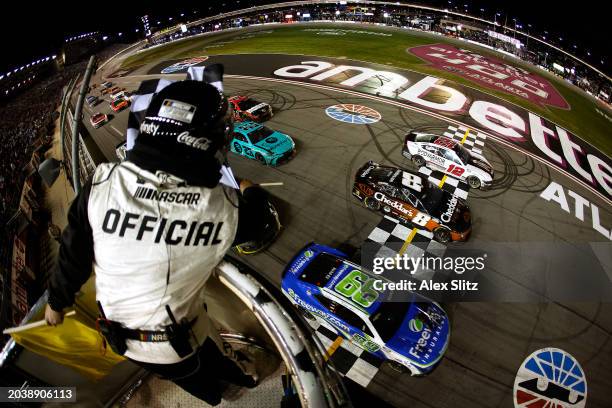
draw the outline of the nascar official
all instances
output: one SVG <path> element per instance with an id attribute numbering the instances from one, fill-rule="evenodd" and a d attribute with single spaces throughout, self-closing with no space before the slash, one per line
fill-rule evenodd
<path id="1" fill-rule="evenodd" d="M 262 189 L 245 180 L 240 185 L 242 193 L 220 184 L 223 153 L 227 151 L 232 125 L 232 112 L 222 91 L 222 65 L 206 67 L 204 82 L 189 80 L 155 86 L 132 149 L 123 163 L 101 163 L 70 207 L 67 226 L 63 232 L 57 270 L 51 278 L 45 317 L 48 324 L 55 325 L 63 322 L 63 310 L 74 303 L 75 294 L 94 271 L 99 312 L 98 326 L 113 350 L 149 370 L 171 380 L 194 396 L 214 406 L 221 401 L 223 391 L 231 384 L 252 388 L 256 385 L 256 376 L 246 373 L 225 349 L 207 314 L 203 292 L 205 283 L 228 249 L 238 242 L 235 236 L 245 234 L 266 196 Z M 141 88 L 153 85 L 142 83 Z"/>

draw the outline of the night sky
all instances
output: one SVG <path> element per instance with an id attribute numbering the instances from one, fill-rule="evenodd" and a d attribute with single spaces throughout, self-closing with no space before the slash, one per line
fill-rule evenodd
<path id="1" fill-rule="evenodd" d="M 29 2 L 25 1 L 11 2 L 11 8 L 4 12 L 0 27 L 3 55 L 0 61 L 0 75 L 10 68 L 30 62 L 34 59 L 56 53 L 66 37 L 92 31 L 115 32 L 133 30 L 140 27 L 138 17 L 146 13 L 156 20 L 167 21 L 170 16 L 177 18 L 182 13 L 199 16 L 215 14 L 225 5 L 235 4 L 241 8 L 256 4 L 266 4 L 272 1 L 189 1 L 155 2 L 132 1 L 95 1 Z M 508 25 L 513 26 L 512 18 L 516 18 L 526 28 L 528 23 L 532 25 L 531 30 L 549 31 L 549 36 L 563 37 L 564 49 L 572 51 L 575 44 L 582 53 L 588 49 L 593 56 L 590 61 L 602 66 L 600 60 L 604 60 L 605 71 L 610 74 L 610 46 L 606 44 L 609 33 L 609 13 L 605 12 L 604 2 L 584 1 L 570 5 L 564 2 L 547 2 L 519 0 L 507 1 L 460 0 L 444 1 L 433 0 L 412 2 L 440 7 L 459 7 L 462 12 L 466 3 L 471 14 L 481 16 L 481 8 L 485 8 L 485 16 L 493 16 L 493 10 L 503 13 L 502 22 L 508 15 Z M 198 10 L 198 14 L 192 14 L 194 10 Z M 549 3 L 546 7 L 540 3 Z M 75 9 L 75 13 L 68 12 Z"/>

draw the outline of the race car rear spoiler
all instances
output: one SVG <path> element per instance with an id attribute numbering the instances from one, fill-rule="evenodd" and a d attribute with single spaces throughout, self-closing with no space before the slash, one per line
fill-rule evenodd
<path id="1" fill-rule="evenodd" d="M 294 263 L 301 254 L 309 247 L 316 243 L 313 241 L 311 241 L 301 248 L 292 258 L 287 264 L 282 274 L 281 279 L 284 278 L 288 270 L 290 265 Z"/>

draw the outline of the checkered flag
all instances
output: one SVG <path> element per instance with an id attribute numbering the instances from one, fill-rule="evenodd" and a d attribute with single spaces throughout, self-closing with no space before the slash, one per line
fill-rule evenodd
<path id="1" fill-rule="evenodd" d="M 479 132 L 475 132 L 471 130 L 465 126 L 460 126 L 458 127 L 450 125 L 447 131 L 443 133 L 443 135 L 452 139 L 461 144 L 466 148 L 477 154 L 482 155 L 482 150 L 486 141 L 486 135 Z"/>
<path id="2" fill-rule="evenodd" d="M 462 199 L 467 200 L 469 191 L 469 185 L 465 182 L 457 179 L 453 177 L 448 177 L 444 178 L 445 174 L 442 172 L 430 169 L 426 167 L 419 168 L 419 173 L 423 174 L 432 183 L 437 186 L 441 186 L 439 185 L 442 184 L 442 189 Z M 443 184 L 442 183 L 443 178 L 445 180 Z"/>
<path id="3" fill-rule="evenodd" d="M 383 360 L 345 339 L 329 324 L 318 320 L 308 319 L 307 321 L 320 341 L 321 351 L 324 356 L 332 362 L 332 366 L 338 373 L 347 378 L 366 388 L 378 372 L 383 364 Z"/>
<path id="4" fill-rule="evenodd" d="M 362 255 L 372 259 L 377 258 L 394 258 L 396 254 L 405 255 L 412 259 L 437 257 L 442 258 L 447 251 L 447 246 L 434 240 L 432 232 L 407 226 L 395 218 L 385 216 L 370 234 L 362 246 Z M 414 279 L 421 280 L 436 279 L 447 280 L 443 272 L 422 268 L 409 275 L 405 272 L 386 271 L 387 277 L 394 281 L 401 279 Z"/>
<path id="5" fill-rule="evenodd" d="M 160 78 L 143 81 L 136 92 L 134 93 L 128 119 L 128 126 L 126 134 L 126 150 L 131 150 L 139 133 L 140 125 L 145 118 L 145 114 L 154 96 L 166 87 L 175 81 Z M 223 92 L 223 65 L 219 64 L 214 64 L 206 67 L 190 67 L 187 72 L 187 79 L 206 82 Z"/>
<path id="6" fill-rule="evenodd" d="M 126 151 L 131 150 L 139 133 L 140 125 L 145 118 L 146 112 L 153 98 L 166 87 L 175 81 L 160 78 L 143 81 L 136 92 L 134 93 L 128 119 L 128 127 L 126 133 Z M 222 64 L 213 64 L 206 67 L 190 67 L 187 72 L 187 79 L 191 80 L 202 81 L 211 85 L 223 93 L 223 75 L 224 69 Z M 221 176 L 220 183 L 239 190 L 239 186 L 235 178 L 231 169 L 228 165 L 221 166 Z"/>

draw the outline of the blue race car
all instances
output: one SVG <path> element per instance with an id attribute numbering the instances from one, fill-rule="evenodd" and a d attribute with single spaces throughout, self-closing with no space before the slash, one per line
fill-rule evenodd
<path id="1" fill-rule="evenodd" d="M 249 121 L 235 123 L 232 136 L 231 151 L 245 157 L 257 160 L 264 164 L 276 166 L 289 160 L 295 154 L 295 144 L 291 137 L 285 134 L 272 130 L 261 124 Z"/>
<path id="2" fill-rule="evenodd" d="M 333 328 L 342 336 L 363 349 L 390 363 L 391 367 L 401 371 L 409 370 L 412 375 L 421 376 L 430 373 L 441 360 L 449 343 L 450 323 L 444 310 L 437 304 L 415 293 L 408 292 L 408 299 L 396 300 L 398 292 L 374 290 L 381 285 L 376 280 L 388 282 L 385 278 L 363 271 L 361 267 L 347 260 L 345 254 L 327 246 L 311 243 L 297 254 L 284 271 L 281 286 L 283 292 L 305 315 Z"/>

